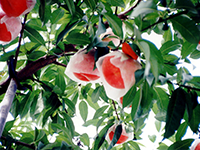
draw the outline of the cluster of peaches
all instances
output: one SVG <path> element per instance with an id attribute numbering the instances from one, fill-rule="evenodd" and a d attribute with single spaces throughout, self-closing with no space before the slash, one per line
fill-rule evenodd
<path id="1" fill-rule="evenodd" d="M 68 64 L 65 72 L 68 77 L 77 82 L 86 82 L 99 83 L 103 85 L 107 96 L 111 99 L 116 101 L 122 104 L 123 97 L 135 83 L 135 70 L 141 69 L 141 65 L 137 60 L 138 57 L 131 47 L 128 43 L 124 42 L 121 45 L 122 51 L 118 50 L 119 51 L 112 51 L 100 57 L 96 62 L 94 57 L 95 53 L 95 49 L 91 50 L 92 51 L 87 52 L 87 50 L 79 50 L 76 54 L 72 56 Z M 109 27 L 103 35 L 104 38 L 102 40 L 107 42 L 112 41 L 116 46 L 121 44 L 118 38 L 113 38 L 114 34 Z M 116 144 L 122 144 L 128 140 L 133 139 L 133 132 L 127 133 L 125 129 L 122 123 L 122 134 Z M 117 124 L 114 124 L 108 131 L 108 142 L 112 140 Z M 96 64 L 96 69 L 93 68 Z"/>
<path id="2" fill-rule="evenodd" d="M 10 42 L 16 38 L 20 32 L 22 27 L 21 21 L 19 17 L 31 11 L 33 8 L 36 2 L 36 0 L 0 0 L 0 44 L 6 44 Z"/>

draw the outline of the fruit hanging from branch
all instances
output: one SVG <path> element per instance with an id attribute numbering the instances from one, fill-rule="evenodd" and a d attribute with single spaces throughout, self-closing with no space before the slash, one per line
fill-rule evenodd
<path id="1" fill-rule="evenodd" d="M 100 73 L 101 79 L 107 95 L 110 98 L 114 100 L 116 100 L 125 95 L 128 91 L 135 83 L 135 74 L 134 74 L 136 70 L 141 69 L 141 66 L 138 61 L 135 60 L 128 56 L 122 52 L 118 51 L 114 51 L 99 58 L 99 59 L 96 64 L 98 69 Z"/>
<path id="2" fill-rule="evenodd" d="M 6 44 L 10 42 L 16 38 L 20 32 L 22 27 L 20 18 L 16 17 L 8 17 L 4 12 L 0 12 L 0 36 L 1 34 L 0 39 L 0 44 Z"/>
<path id="3" fill-rule="evenodd" d="M 120 124 L 122 125 L 122 131 L 120 136 L 117 142 L 115 143 L 118 144 L 124 144 L 122 143 L 129 141 L 127 140 L 132 140 L 133 138 L 133 131 L 128 132 L 128 129 L 126 132 L 125 126 L 124 124 Z M 108 143 L 112 143 L 111 142 L 113 139 L 115 132 L 119 132 L 117 131 L 116 130 L 117 124 L 115 124 L 109 128 L 107 135 L 107 139 Z"/>
<path id="4" fill-rule="evenodd" d="M 17 17 L 21 15 L 25 14 L 31 11 L 33 8 L 36 2 L 36 0 L 1 0 L 0 3 L 2 10 L 8 15 L 6 16 L 13 17 Z"/>
<path id="5" fill-rule="evenodd" d="M 78 52 L 73 56 L 71 58 L 69 62 L 65 71 L 65 73 L 68 77 L 77 82 L 84 82 L 82 81 L 91 82 L 98 82 L 100 77 L 99 72 L 97 69 L 98 68 L 94 69 L 95 63 L 94 58 L 95 50 L 92 50 L 88 52 L 85 50 L 81 50 Z"/>

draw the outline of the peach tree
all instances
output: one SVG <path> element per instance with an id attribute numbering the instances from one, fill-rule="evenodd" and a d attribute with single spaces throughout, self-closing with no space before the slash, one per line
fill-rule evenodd
<path id="1" fill-rule="evenodd" d="M 200 112 L 200 105 L 198 101 L 200 94 L 200 76 L 196 75 L 189 71 L 188 65 L 195 66 L 199 64 L 192 64 L 193 60 L 198 60 L 200 56 L 200 2 L 196 0 L 145 0 L 55 0 L 1 0 L 0 25 L 0 65 L 4 66 L 0 73 L 0 149 L 7 149 L 81 149 L 85 147 L 92 150 L 103 149 L 140 149 L 149 146 L 140 144 L 142 131 L 145 125 L 152 120 L 145 122 L 152 111 L 155 115 L 157 132 L 164 132 L 157 149 L 189 149 L 195 139 L 184 137 L 189 129 L 195 134 L 199 134 Z M 96 136 L 90 137 L 86 130 L 84 134 L 76 132 L 76 125 L 73 120 L 79 112 L 84 122 L 83 126 L 87 127 L 89 132 L 91 126 L 96 127 Z M 149 34 L 154 33 L 161 37 L 159 47 L 149 39 L 143 39 L 145 33 Z M 94 110 L 93 119 L 88 119 L 90 109 Z M 12 121 L 6 121 L 8 112 L 12 115 Z M 165 144 L 165 140 L 170 140 L 172 144 Z M 149 136 L 150 140 L 154 142 L 156 138 Z M 166 124 L 162 130 L 161 124 Z"/>

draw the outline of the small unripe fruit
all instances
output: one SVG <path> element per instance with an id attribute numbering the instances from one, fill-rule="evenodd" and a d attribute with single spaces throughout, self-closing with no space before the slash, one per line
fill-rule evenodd
<path id="1" fill-rule="evenodd" d="M 16 38 L 20 32 L 22 28 L 21 21 L 17 16 L 17 18 L 15 17 L 9 17 L 3 12 L 1 12 L 0 15 L 0 36 L 1 34 L 0 39 L 0 44 L 6 44 L 10 42 Z"/>
<path id="2" fill-rule="evenodd" d="M 100 78 L 99 72 L 96 68 L 94 71 L 94 66 L 95 62 L 94 59 L 94 55 L 95 51 L 93 50 L 92 50 L 87 53 L 87 51 L 86 50 L 82 50 L 78 52 L 73 56 L 72 56 L 68 64 L 65 72 L 68 77 L 77 82 L 82 82 L 80 81 L 89 82 L 98 82 L 99 77 Z"/>
<path id="3" fill-rule="evenodd" d="M 36 2 L 36 0 L 0 0 L 1 7 L 5 13 L 6 13 L 8 17 L 17 17 L 21 15 L 25 14 L 31 11 L 33 8 Z"/>

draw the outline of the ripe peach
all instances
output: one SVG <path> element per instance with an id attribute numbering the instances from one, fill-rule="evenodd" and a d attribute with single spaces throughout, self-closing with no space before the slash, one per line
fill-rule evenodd
<path id="1" fill-rule="evenodd" d="M 133 132 L 128 132 L 127 134 L 125 127 L 124 123 L 123 125 L 122 123 L 122 131 L 121 135 L 116 144 L 121 144 L 129 140 L 133 139 Z M 109 128 L 107 136 L 107 140 L 109 144 L 112 140 L 117 126 L 117 124 L 114 124 L 113 126 Z"/>
<path id="2" fill-rule="evenodd" d="M 106 32 L 100 35 L 100 38 L 103 40 L 101 41 L 108 42 L 112 41 L 115 46 L 117 47 L 120 43 L 120 39 L 115 35 L 110 27 L 107 29 L 106 28 Z"/>
<path id="3" fill-rule="evenodd" d="M 4 12 L 0 12 L 0 36 L 1 34 L 0 39 L 0 44 L 6 44 L 10 42 L 16 38 L 20 32 L 22 27 L 21 22 L 22 21 L 18 18 L 12 17 L 8 17 Z"/>
<path id="4" fill-rule="evenodd" d="M 0 0 L 1 7 L 3 10 L 7 15 L 7 16 L 12 17 L 17 17 L 21 15 L 25 14 L 31 11 L 33 8 L 36 2 L 36 0 Z"/>
<path id="5" fill-rule="evenodd" d="M 139 69 L 141 68 L 140 64 L 135 60 L 123 53 L 118 51 L 114 51 L 99 58 L 99 59 L 96 64 L 98 69 L 100 73 L 101 79 L 107 95 L 110 98 L 114 100 L 116 100 L 120 97 L 124 96 L 128 91 L 135 83 L 135 77 L 134 72 Z"/>
<path id="6" fill-rule="evenodd" d="M 80 50 L 82 51 L 77 52 L 70 60 L 68 64 L 65 72 L 68 77 L 77 82 L 85 81 L 88 82 L 98 82 L 100 77 L 99 72 L 96 68 L 94 71 L 94 63 L 95 63 L 94 59 L 94 55 L 95 51 L 93 50 L 92 50 L 87 53 L 86 52 L 88 51 L 84 50 Z"/>
<path id="7" fill-rule="evenodd" d="M 200 150 L 200 139 L 195 139 L 190 148 L 190 150 Z"/>

